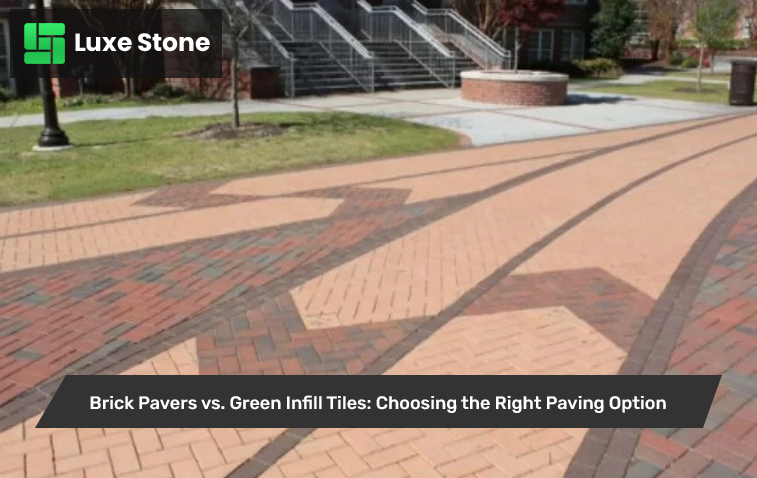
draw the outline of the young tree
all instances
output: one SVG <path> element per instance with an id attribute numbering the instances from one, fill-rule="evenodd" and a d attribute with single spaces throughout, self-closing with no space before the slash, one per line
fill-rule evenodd
<path id="1" fill-rule="evenodd" d="M 514 64 L 513 68 L 516 73 L 518 71 L 519 55 L 522 44 L 522 32 L 528 33 L 546 22 L 557 18 L 564 8 L 565 4 L 565 0 L 500 0 L 500 8 L 497 16 L 499 24 L 505 29 L 514 28 L 515 39 Z"/>
<path id="2" fill-rule="evenodd" d="M 58 0 L 53 3 L 54 6 L 75 8 L 81 13 L 85 22 L 103 36 L 126 36 L 133 37 L 140 32 L 149 31 L 150 27 L 160 18 L 160 12 L 164 5 L 164 0 Z M 140 72 L 134 70 L 139 69 L 144 56 L 135 48 L 128 52 L 114 52 L 113 57 L 122 79 L 124 88 L 124 94 L 129 97 L 135 94 L 139 88 L 135 81 L 135 75 L 138 76 Z M 102 20 L 92 11 L 100 9 L 126 9 L 140 12 L 134 15 L 125 15 L 115 31 L 113 25 L 105 25 Z"/>
<path id="3" fill-rule="evenodd" d="M 697 0 L 694 6 L 694 29 L 699 45 L 699 62 L 697 78 L 697 90 L 701 90 L 704 54 L 706 48 L 712 48 L 733 36 L 734 30 L 740 14 L 738 0 Z M 714 55 L 710 62 L 714 62 Z"/>
<path id="4" fill-rule="evenodd" d="M 622 56 L 635 31 L 637 23 L 637 3 L 633 0 L 602 0 L 599 11 L 593 19 L 596 27 L 592 34 L 593 51 L 597 56 L 619 60 Z"/>
<path id="5" fill-rule="evenodd" d="M 224 27 L 224 42 L 228 41 L 231 45 L 230 63 L 229 70 L 231 82 L 231 106 L 232 112 L 231 125 L 234 130 L 238 129 L 240 124 L 238 75 L 239 71 L 240 42 L 247 32 L 250 25 L 250 21 L 249 16 L 257 12 L 260 7 L 260 2 L 256 1 L 243 2 L 242 0 L 212 0 L 222 11 Z"/>

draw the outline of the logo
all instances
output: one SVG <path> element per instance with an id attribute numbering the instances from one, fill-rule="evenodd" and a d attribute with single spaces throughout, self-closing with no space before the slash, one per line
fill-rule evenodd
<path id="1" fill-rule="evenodd" d="M 24 47 L 26 51 L 24 55 L 24 63 L 37 65 L 44 64 L 64 64 L 65 60 L 65 40 L 63 36 L 65 33 L 65 25 L 62 23 L 26 23 L 24 27 Z"/>

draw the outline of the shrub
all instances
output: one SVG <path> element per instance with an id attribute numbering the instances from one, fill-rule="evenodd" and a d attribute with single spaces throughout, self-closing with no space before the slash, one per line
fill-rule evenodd
<path id="1" fill-rule="evenodd" d="M 621 76 L 623 72 L 622 68 L 618 62 L 614 60 L 606 58 L 598 58 L 594 59 L 590 59 L 577 61 L 573 63 L 583 72 L 586 77 L 603 78 L 617 78 Z"/>
<path id="2" fill-rule="evenodd" d="M 182 88 L 165 83 L 159 83 L 154 86 L 150 92 L 152 96 L 165 99 L 178 98 L 186 95 L 186 91 Z"/>
<path id="3" fill-rule="evenodd" d="M 681 52 L 677 51 L 672 54 L 670 61 L 671 66 L 679 66 L 686 60 L 686 56 Z"/>
<path id="4" fill-rule="evenodd" d="M 681 66 L 683 68 L 690 69 L 695 68 L 699 66 L 699 61 L 695 58 L 691 57 L 687 57 L 682 61 Z"/>
<path id="5" fill-rule="evenodd" d="M 681 39 L 676 42 L 676 47 L 680 49 L 685 49 L 696 48 L 698 45 L 698 41 L 689 39 Z"/>
<path id="6" fill-rule="evenodd" d="M 0 103 L 4 103 L 12 100 L 16 98 L 11 89 L 6 87 L 0 86 Z"/>
<path id="7" fill-rule="evenodd" d="M 566 74 L 573 78 L 581 78 L 585 77 L 585 73 L 573 63 L 569 62 L 537 62 L 535 63 L 529 63 L 528 68 L 532 70 L 547 71 L 557 73 Z"/>
<path id="8" fill-rule="evenodd" d="M 749 47 L 749 43 L 747 40 L 735 39 L 726 39 L 715 42 L 717 43 L 711 45 L 714 49 L 722 51 L 736 51 L 746 49 Z"/>
<path id="9" fill-rule="evenodd" d="M 201 101 L 206 99 L 204 95 L 201 92 L 193 90 L 189 90 L 185 95 L 186 100 L 189 101 Z"/>
<path id="10" fill-rule="evenodd" d="M 113 101 L 110 97 L 103 95 L 81 95 L 79 96 L 63 99 L 61 103 L 63 107 L 75 107 L 87 105 L 109 103 Z"/>

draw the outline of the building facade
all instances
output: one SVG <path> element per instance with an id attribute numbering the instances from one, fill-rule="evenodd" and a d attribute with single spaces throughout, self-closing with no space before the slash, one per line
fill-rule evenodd
<path id="1" fill-rule="evenodd" d="M 11 89 L 14 93 L 18 94 L 22 86 L 18 84 L 14 79 L 11 71 L 12 65 L 10 41 L 11 38 L 10 33 L 12 27 L 9 20 L 10 11 L 15 8 L 22 8 L 26 6 L 24 0 L 0 0 L 0 86 Z"/>
<path id="2" fill-rule="evenodd" d="M 588 54 L 592 24 L 592 19 L 598 10 L 598 0 L 566 0 L 566 5 L 559 17 L 523 35 L 521 48 L 519 56 L 519 64 L 525 66 L 539 64 L 549 64 L 564 63 L 584 59 Z M 503 33 L 503 42 L 506 49 L 515 52 L 515 32 L 511 29 Z"/>

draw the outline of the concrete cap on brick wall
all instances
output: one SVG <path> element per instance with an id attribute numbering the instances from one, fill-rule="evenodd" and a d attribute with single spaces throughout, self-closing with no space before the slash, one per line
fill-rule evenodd
<path id="1" fill-rule="evenodd" d="M 464 79 L 489 81 L 512 82 L 536 82 L 540 83 L 551 82 L 568 82 L 569 76 L 567 75 L 549 72 L 537 71 L 520 71 L 516 73 L 511 71 L 492 70 L 486 71 L 466 71 L 461 73 L 461 77 Z"/>

